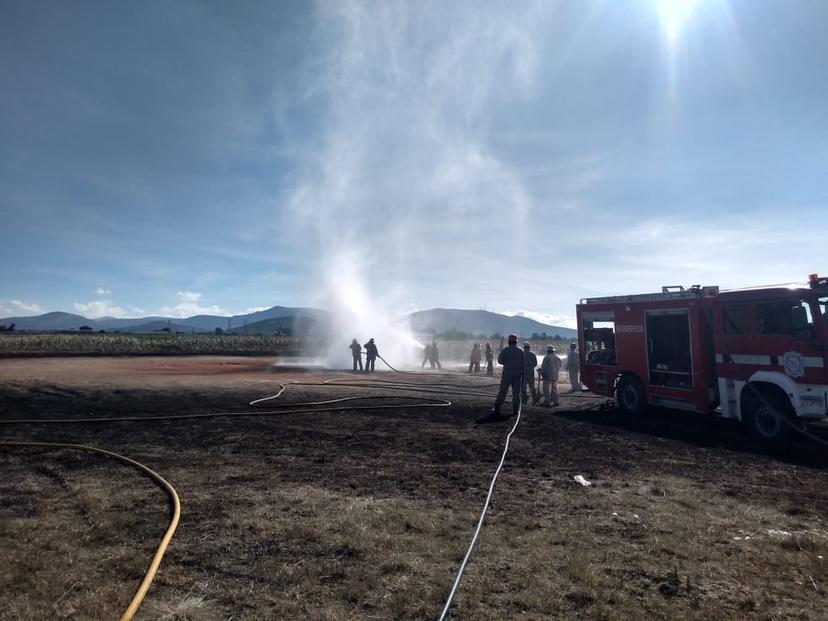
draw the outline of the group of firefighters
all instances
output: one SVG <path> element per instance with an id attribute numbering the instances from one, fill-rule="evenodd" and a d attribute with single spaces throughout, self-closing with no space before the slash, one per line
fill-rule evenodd
<path id="1" fill-rule="evenodd" d="M 538 365 L 537 356 L 532 352 L 530 343 L 524 343 L 522 351 L 517 345 L 518 337 L 513 334 L 508 337 L 508 346 L 501 351 L 498 357 L 498 363 L 503 366 L 500 385 L 494 407 L 491 413 L 492 418 L 502 417 L 500 410 L 511 387 L 512 394 L 513 416 L 519 411 L 521 402 L 528 403 L 527 387 L 535 405 L 543 398 L 543 407 L 559 406 L 558 378 L 561 368 L 561 360 L 556 354 L 554 346 L 550 344 L 538 370 L 538 375 L 542 385 L 542 394 L 535 389 L 534 382 L 535 369 Z M 579 370 L 579 359 L 576 346 L 573 342 L 567 354 L 565 365 L 570 377 L 571 387 L 570 392 L 580 391 Z"/>
<path id="2" fill-rule="evenodd" d="M 488 343 L 485 344 L 485 350 L 481 349 L 481 345 L 477 342 L 473 347 L 471 352 L 470 361 L 468 369 L 468 373 L 476 373 L 480 372 L 480 364 L 485 351 L 486 365 L 486 371 L 487 375 L 493 375 L 493 351 L 491 345 Z"/>
<path id="3" fill-rule="evenodd" d="M 365 349 L 366 359 L 364 371 L 368 373 L 375 371 L 375 361 L 379 355 L 378 350 L 373 337 L 365 344 Z M 353 362 L 353 372 L 363 371 L 362 354 L 362 345 L 354 338 L 349 348 L 352 352 Z"/>
<path id="4" fill-rule="evenodd" d="M 499 389 L 491 415 L 494 419 L 501 417 L 500 409 L 510 388 L 512 392 L 513 415 L 519 411 L 521 401 L 527 404 L 530 392 L 535 406 L 543 399 L 542 406 L 547 407 L 559 406 L 558 378 L 561 368 L 561 361 L 557 354 L 553 345 L 549 344 L 537 372 L 541 390 L 536 390 L 534 383 L 535 370 L 538 366 L 537 356 L 532 352 L 530 343 L 524 343 L 522 351 L 517 345 L 518 337 L 513 334 L 508 337 L 508 345 L 500 351 L 497 362 L 503 367 Z M 493 350 L 490 344 L 486 343 L 484 348 L 477 342 L 471 350 L 468 373 L 480 373 L 480 364 L 485 354 L 487 375 L 493 375 Z M 580 391 L 579 370 L 579 356 L 574 342 L 570 347 L 566 357 L 565 368 L 568 372 L 571 385 L 570 393 Z M 428 362 L 432 368 L 442 369 L 439 359 L 439 349 L 435 340 L 424 346 L 424 358 L 421 368 Z M 364 369 L 366 373 L 374 372 L 376 358 L 380 355 L 373 337 L 365 345 L 366 360 Z M 355 337 L 349 347 L 352 351 L 354 372 L 363 371 L 362 354 L 362 346 Z"/>
<path id="5" fill-rule="evenodd" d="M 424 357 L 421 368 L 424 368 L 427 362 L 430 364 L 430 368 L 434 369 L 435 368 L 442 369 L 439 359 L 439 349 L 436 340 L 431 343 L 427 343 L 424 347 Z"/>

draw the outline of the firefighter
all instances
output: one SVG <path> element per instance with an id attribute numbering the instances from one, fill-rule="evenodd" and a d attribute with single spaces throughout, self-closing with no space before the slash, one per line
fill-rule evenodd
<path id="1" fill-rule="evenodd" d="M 572 343 L 567 354 L 566 363 L 566 369 L 568 372 L 571 385 L 570 392 L 580 392 L 581 388 L 579 378 L 579 356 L 576 350 L 576 344 Z"/>
<path id="2" fill-rule="evenodd" d="M 424 368 L 426 363 L 431 361 L 431 347 L 430 343 L 426 343 L 423 353 L 424 357 L 421 368 Z M 433 369 L 433 362 L 431 366 Z"/>
<path id="3" fill-rule="evenodd" d="M 352 351 L 353 363 L 353 372 L 362 371 L 363 369 L 362 359 L 361 357 L 362 347 L 355 337 L 349 347 Z"/>
<path id="4" fill-rule="evenodd" d="M 486 371 L 488 376 L 493 376 L 493 351 L 490 343 L 485 343 Z"/>
<path id="5" fill-rule="evenodd" d="M 531 344 L 527 342 L 523 345 L 524 353 L 524 379 L 521 391 L 523 404 L 528 403 L 527 386 L 532 397 L 533 405 L 539 401 L 539 396 L 535 389 L 534 383 L 535 367 L 537 367 L 537 357 L 531 350 Z"/>
<path id="6" fill-rule="evenodd" d="M 470 356 L 470 363 L 468 372 L 471 374 L 473 370 L 475 374 L 480 372 L 480 363 L 482 355 L 480 344 L 476 342 L 473 346 Z"/>
<path id="7" fill-rule="evenodd" d="M 499 391 L 491 414 L 491 418 L 501 418 L 500 409 L 506 398 L 507 391 L 511 388 L 512 396 L 513 415 L 517 414 L 520 408 L 520 388 L 524 366 L 524 352 L 517 345 L 517 336 L 513 334 L 508 336 L 508 345 L 499 353 L 498 361 L 503 367 Z"/>
<path id="8" fill-rule="evenodd" d="M 368 373 L 375 371 L 375 361 L 378 356 L 378 350 L 373 337 L 365 344 L 366 355 L 365 372 Z"/>
<path id="9" fill-rule="evenodd" d="M 539 372 L 542 379 L 543 403 L 543 407 L 559 406 L 559 400 L 558 389 L 557 385 L 561 362 L 556 353 L 553 345 L 547 345 L 547 353 L 542 362 Z"/>
<path id="10" fill-rule="evenodd" d="M 431 368 L 435 368 L 435 364 L 438 369 L 442 369 L 439 359 L 439 349 L 436 340 L 434 340 L 431 345 Z"/>

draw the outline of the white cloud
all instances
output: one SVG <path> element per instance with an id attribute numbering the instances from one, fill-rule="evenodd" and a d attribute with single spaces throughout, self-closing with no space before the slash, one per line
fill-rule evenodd
<path id="1" fill-rule="evenodd" d="M 45 311 L 36 303 L 29 303 L 19 300 L 10 300 L 11 305 L 15 310 L 12 312 L 23 312 L 33 314 L 41 314 Z"/>
<path id="2" fill-rule="evenodd" d="M 111 290 L 107 288 L 99 288 L 97 289 L 96 290 L 96 294 L 100 297 L 107 296 L 111 296 L 112 294 Z"/>
<path id="3" fill-rule="evenodd" d="M 114 317 L 115 318 L 126 318 L 131 315 L 123 308 L 114 304 L 108 300 L 94 300 L 86 303 L 74 302 L 74 308 L 78 313 L 88 318 Z"/>
<path id="4" fill-rule="evenodd" d="M 528 310 L 518 310 L 514 311 L 506 310 L 500 313 L 508 316 L 519 316 L 528 318 L 544 324 L 559 327 L 576 328 L 577 324 L 576 318 L 574 315 L 546 313 Z"/>
<path id="5" fill-rule="evenodd" d="M 224 316 L 232 314 L 217 305 L 203 306 L 199 304 L 203 294 L 196 292 L 180 291 L 176 293 L 180 303 L 173 306 L 165 306 L 161 308 L 160 315 L 176 318 L 184 318 L 196 315 L 220 315 Z"/>
<path id="6" fill-rule="evenodd" d="M 270 307 L 248 307 L 244 312 L 243 314 L 248 314 L 263 311 L 268 309 Z"/>
<path id="7" fill-rule="evenodd" d="M 198 302 L 202 297 L 202 293 L 184 291 L 180 291 L 176 293 L 181 301 L 188 302 Z"/>

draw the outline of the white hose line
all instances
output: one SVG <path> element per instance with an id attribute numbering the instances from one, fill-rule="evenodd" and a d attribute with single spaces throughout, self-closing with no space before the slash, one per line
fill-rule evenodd
<path id="1" fill-rule="evenodd" d="M 522 407 L 519 406 L 514 425 L 507 435 L 503 452 L 497 468 L 491 481 L 483 508 L 474 534 L 468 549 L 462 562 L 458 570 L 450 593 L 443 608 L 438 621 L 443 621 L 451 605 L 452 601 L 459 586 L 464 570 L 478 539 L 490 502 L 494 490 L 495 484 L 503 466 L 508 450 L 511 437 L 515 431 L 520 421 Z"/>

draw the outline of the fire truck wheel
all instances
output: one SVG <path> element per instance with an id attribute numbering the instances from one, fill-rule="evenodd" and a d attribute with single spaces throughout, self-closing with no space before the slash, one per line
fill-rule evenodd
<path id="1" fill-rule="evenodd" d="M 643 387 L 640 381 L 633 375 L 624 375 L 619 381 L 617 388 L 617 399 L 620 407 L 624 414 L 633 417 L 641 416 L 646 411 L 646 400 Z"/>
<path id="2" fill-rule="evenodd" d="M 759 398 L 755 398 L 750 405 L 746 419 L 748 430 L 755 440 L 768 447 L 778 447 L 785 443 L 790 433 L 790 426 L 780 419 L 789 415 L 790 406 L 787 400 L 777 395 L 772 394 Z"/>

